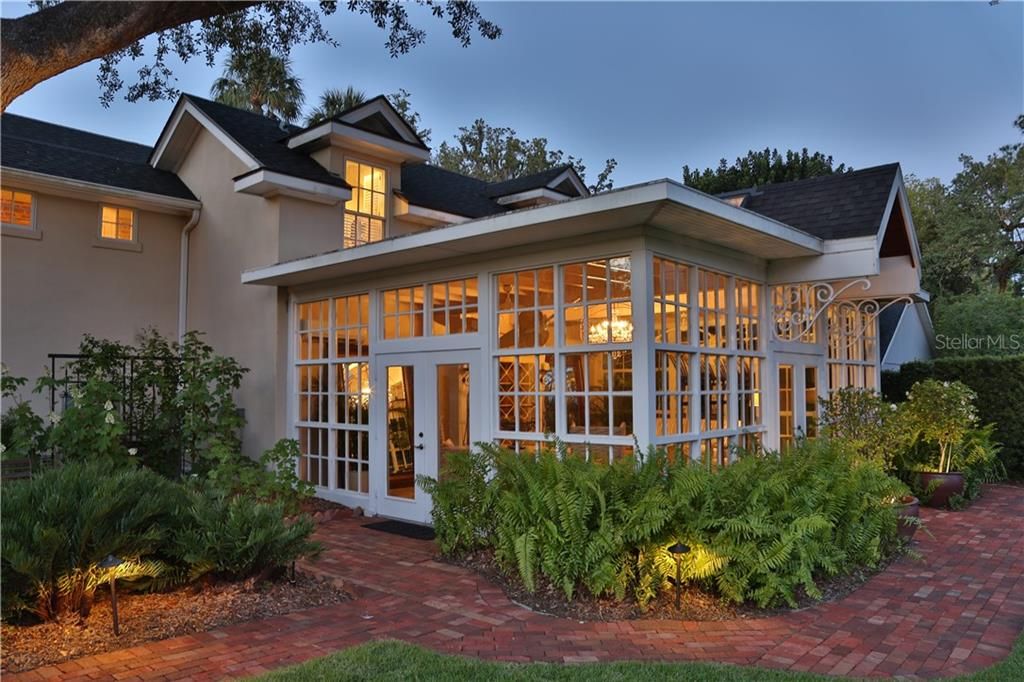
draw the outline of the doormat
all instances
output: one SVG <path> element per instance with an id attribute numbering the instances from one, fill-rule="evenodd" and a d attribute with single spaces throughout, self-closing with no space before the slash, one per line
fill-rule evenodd
<path id="1" fill-rule="evenodd" d="M 362 525 L 365 528 L 390 533 L 413 539 L 431 541 L 435 539 L 435 534 L 434 529 L 430 527 L 394 520 L 386 520 Z"/>

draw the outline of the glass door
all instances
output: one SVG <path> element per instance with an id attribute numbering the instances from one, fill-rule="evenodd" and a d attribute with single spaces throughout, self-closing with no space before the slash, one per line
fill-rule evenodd
<path id="1" fill-rule="evenodd" d="M 478 351 L 378 355 L 377 386 L 382 388 L 385 419 L 378 425 L 379 443 L 375 482 L 375 497 L 379 500 L 378 511 L 382 515 L 423 523 L 430 522 L 431 501 L 416 481 L 418 476 L 438 477 L 449 453 L 468 450 L 480 432 L 475 420 L 482 416 L 472 404 L 471 396 L 479 393 Z"/>
<path id="2" fill-rule="evenodd" d="M 779 354 L 776 377 L 778 442 L 780 451 L 786 452 L 801 438 L 814 438 L 818 436 L 819 428 L 819 411 L 820 383 L 822 375 L 820 359 L 800 356 Z"/>

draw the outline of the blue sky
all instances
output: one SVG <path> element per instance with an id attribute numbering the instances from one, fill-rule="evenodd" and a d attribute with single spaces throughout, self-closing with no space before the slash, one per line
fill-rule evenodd
<path id="1" fill-rule="evenodd" d="M 477 117 L 514 128 L 522 135 L 548 137 L 552 145 L 584 159 L 594 175 L 608 156 L 620 161 L 614 179 L 619 186 L 661 177 L 680 178 L 683 164 L 704 167 L 764 146 L 820 150 L 858 168 L 899 160 L 906 172 L 948 180 L 957 172 L 960 152 L 982 157 L 1019 137 L 1010 124 L 1024 109 L 1024 3 L 1007 1 L 993 7 L 982 0 L 958 3 L 484 3 L 481 10 L 505 30 L 499 41 L 477 40 L 464 50 L 449 36 L 445 25 L 415 7 L 410 13 L 428 33 L 427 43 L 394 60 L 383 47 L 385 35 L 364 18 L 341 9 L 326 22 L 340 47 L 302 46 L 292 56 L 310 101 L 326 87 L 352 84 L 372 94 L 406 88 L 437 144 Z M 151 144 L 170 112 L 171 102 L 129 103 L 120 98 L 107 110 L 97 102 L 96 64 L 87 64 L 41 84 L 11 104 L 12 112 Z M 200 58 L 176 69 L 180 89 L 205 96 L 221 65 L 209 70 Z M 6 2 L 0 8 L 4 17 L 23 14 L 26 4 Z M 127 82 L 133 72 L 129 62 L 122 71 Z"/>

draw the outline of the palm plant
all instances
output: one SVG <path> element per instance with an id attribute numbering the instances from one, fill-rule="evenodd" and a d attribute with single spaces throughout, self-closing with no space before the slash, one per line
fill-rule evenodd
<path id="1" fill-rule="evenodd" d="M 327 88 L 320 96 L 318 105 L 306 116 L 305 125 L 310 126 L 335 118 L 343 112 L 366 102 L 366 96 L 364 92 L 356 89 L 351 85 L 343 90 L 336 88 Z"/>
<path id="2" fill-rule="evenodd" d="M 287 122 L 297 119 L 304 100 L 300 79 L 292 74 L 290 60 L 267 50 L 261 50 L 251 53 L 232 53 L 228 59 L 221 77 L 216 79 L 211 88 L 211 96 L 218 102 L 269 116 L 275 116 Z"/>

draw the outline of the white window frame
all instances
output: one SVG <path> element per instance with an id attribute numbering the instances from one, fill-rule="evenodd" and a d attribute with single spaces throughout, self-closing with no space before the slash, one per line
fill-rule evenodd
<path id="1" fill-rule="evenodd" d="M 96 231 L 93 246 L 97 247 L 139 252 L 143 249 L 140 240 L 139 215 L 139 209 L 134 207 L 108 203 L 102 203 L 98 205 Z M 103 237 L 102 233 L 103 223 L 103 208 L 113 208 L 119 210 L 130 210 L 132 214 L 132 240 L 127 240 Z"/>
<path id="2" fill-rule="evenodd" d="M 14 193 L 29 194 L 31 206 L 31 224 L 28 226 L 21 225 L 14 223 L 2 223 L 2 235 L 7 236 L 39 240 L 42 238 L 42 234 L 38 227 L 37 212 L 38 207 L 37 196 L 35 192 L 9 187 L 1 188 Z"/>
<path id="3" fill-rule="evenodd" d="M 347 249 L 357 248 L 388 239 L 390 235 L 391 217 L 392 212 L 391 199 L 393 195 L 392 188 L 391 168 L 386 165 L 353 156 L 345 156 L 342 162 L 346 171 L 349 162 L 381 169 L 384 173 L 384 215 L 379 218 L 383 222 L 381 239 L 376 241 L 368 241 L 350 246 L 345 246 L 344 221 L 345 215 L 350 214 L 357 217 L 362 216 L 372 220 L 379 217 L 357 211 L 351 211 L 346 207 L 347 201 L 342 203 L 342 248 Z M 356 186 L 352 186 L 352 198 L 355 198 L 360 188 Z"/>

